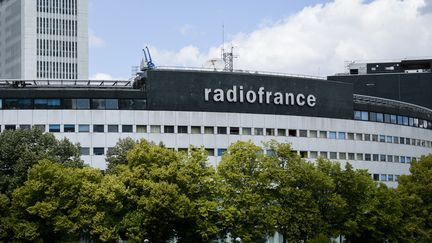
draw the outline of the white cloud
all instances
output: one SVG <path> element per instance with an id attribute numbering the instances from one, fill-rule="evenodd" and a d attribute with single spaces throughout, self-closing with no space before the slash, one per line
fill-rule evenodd
<path id="1" fill-rule="evenodd" d="M 234 52 L 240 56 L 235 62 L 235 68 L 240 69 L 259 70 L 316 75 L 327 75 L 343 71 L 344 61 L 355 60 L 384 59 L 394 59 L 410 57 L 432 56 L 432 29 L 430 25 L 432 17 L 431 6 L 432 0 L 377 0 L 367 3 L 361 0 L 336 0 L 329 3 L 307 7 L 295 14 L 275 23 L 267 23 L 261 26 L 255 31 L 245 34 L 240 33 L 233 38 L 232 42 L 236 48 Z M 154 58 L 159 65 L 201 66 L 208 60 L 220 56 L 220 47 L 213 47 L 204 53 L 193 46 L 187 46 L 176 52 L 160 50 L 152 48 Z"/>
<path id="2" fill-rule="evenodd" d="M 116 78 L 111 75 L 107 73 L 97 73 L 93 75 L 90 78 L 90 80 L 127 80 L 127 78 Z"/>
<path id="3" fill-rule="evenodd" d="M 91 30 L 89 30 L 89 46 L 92 47 L 96 48 L 103 47 L 105 44 L 105 40 L 102 38 L 95 35 L 95 33 Z"/>

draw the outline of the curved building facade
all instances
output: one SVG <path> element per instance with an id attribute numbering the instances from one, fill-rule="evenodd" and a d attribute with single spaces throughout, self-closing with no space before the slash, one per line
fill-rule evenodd
<path id="1" fill-rule="evenodd" d="M 244 72 L 227 72 L 192 70 L 172 70 L 160 68 L 144 70 L 133 82 L 121 81 L 0 81 L 0 130 L 36 127 L 81 145 L 82 157 L 90 166 L 106 169 L 105 154 L 121 138 L 145 139 L 158 143 L 162 142 L 166 147 L 187 151 L 190 145 L 203 147 L 208 151 L 210 163 L 216 165 L 229 145 L 238 140 L 250 140 L 257 144 L 272 140 L 291 143 L 294 150 L 303 157 L 312 160 L 321 156 L 344 163 L 349 162 L 356 168 L 367 169 L 373 179 L 395 186 L 399 175 L 408 174 L 411 160 L 432 152 L 432 105 L 425 95 L 432 94 L 432 72 L 428 71 L 412 73 L 359 73 L 331 76 L 326 79 Z M 402 88 L 406 78 L 411 88 Z M 417 97 L 410 97 L 410 92 Z"/>

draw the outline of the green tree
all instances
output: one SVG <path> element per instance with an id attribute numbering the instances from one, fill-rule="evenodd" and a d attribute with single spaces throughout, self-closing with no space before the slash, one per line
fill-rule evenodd
<path id="1" fill-rule="evenodd" d="M 14 239 L 20 241 L 37 241 L 52 242 L 64 240 L 77 240 L 79 234 L 86 228 L 82 223 L 83 213 L 78 206 L 81 190 L 84 184 L 89 183 L 99 183 L 103 176 L 99 170 L 91 168 L 68 168 L 58 163 L 54 163 L 47 160 L 43 160 L 29 170 L 27 180 L 22 187 L 18 188 L 14 191 L 12 200 Z"/>
<path id="2" fill-rule="evenodd" d="M 271 199 L 269 194 L 269 190 L 272 186 L 270 178 L 267 172 L 266 158 L 260 147 L 255 145 L 251 142 L 238 141 L 230 146 L 227 151 L 223 156 L 218 168 L 218 174 L 220 179 L 219 188 L 219 196 L 221 201 L 220 210 L 222 221 L 222 237 L 229 234 L 234 238 L 239 237 L 245 242 L 255 242 L 264 241 L 266 237 L 274 234 L 274 222 L 273 211 L 270 203 Z"/>
<path id="3" fill-rule="evenodd" d="M 432 155 L 430 155 L 421 157 L 419 161 L 412 161 L 410 169 L 410 175 L 404 175 L 399 177 L 399 183 L 398 190 L 402 199 L 403 211 L 403 235 L 406 241 L 417 242 L 432 242 Z"/>
<path id="4" fill-rule="evenodd" d="M 52 134 L 44 133 L 37 129 L 19 129 L 15 131 L 5 131 L 0 134 L 0 168 L 0 192 L 10 195 L 14 189 L 22 185 L 26 179 L 27 171 L 40 160 L 45 159 L 62 164 L 68 167 L 83 167 L 84 163 L 80 158 L 80 152 L 78 147 L 72 144 L 66 139 L 58 141 Z"/>
<path id="5" fill-rule="evenodd" d="M 107 172 L 110 173 L 114 173 L 116 169 L 117 166 L 123 164 L 127 164 L 127 153 L 133 149 L 133 147 L 138 143 L 129 137 L 126 138 L 122 139 L 121 139 L 117 142 L 115 146 L 109 149 L 108 149 L 106 158 L 107 164 Z"/>

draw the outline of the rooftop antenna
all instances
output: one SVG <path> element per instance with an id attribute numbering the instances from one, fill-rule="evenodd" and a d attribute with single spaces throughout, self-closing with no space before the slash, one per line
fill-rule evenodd
<path id="1" fill-rule="evenodd" d="M 233 53 L 234 48 L 232 45 L 229 52 L 225 50 L 224 42 L 225 44 L 224 31 L 224 25 L 222 25 L 222 59 L 224 63 L 224 71 L 231 72 L 233 72 L 234 68 L 234 62 L 233 62 L 235 57 Z"/>

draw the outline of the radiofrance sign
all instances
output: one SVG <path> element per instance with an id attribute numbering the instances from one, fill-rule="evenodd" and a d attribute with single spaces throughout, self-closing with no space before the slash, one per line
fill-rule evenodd
<path id="1" fill-rule="evenodd" d="M 256 103 L 263 104 L 267 104 L 299 106 L 305 106 L 314 107 L 317 100 L 315 96 L 311 94 L 306 95 L 301 93 L 296 94 L 292 93 L 274 92 L 266 91 L 264 87 L 260 87 L 257 91 L 253 90 L 244 90 L 242 86 L 234 86 L 228 90 L 218 89 L 204 88 L 204 100 L 207 102 L 212 101 L 217 102 L 242 103 L 246 102 L 251 104 Z"/>

